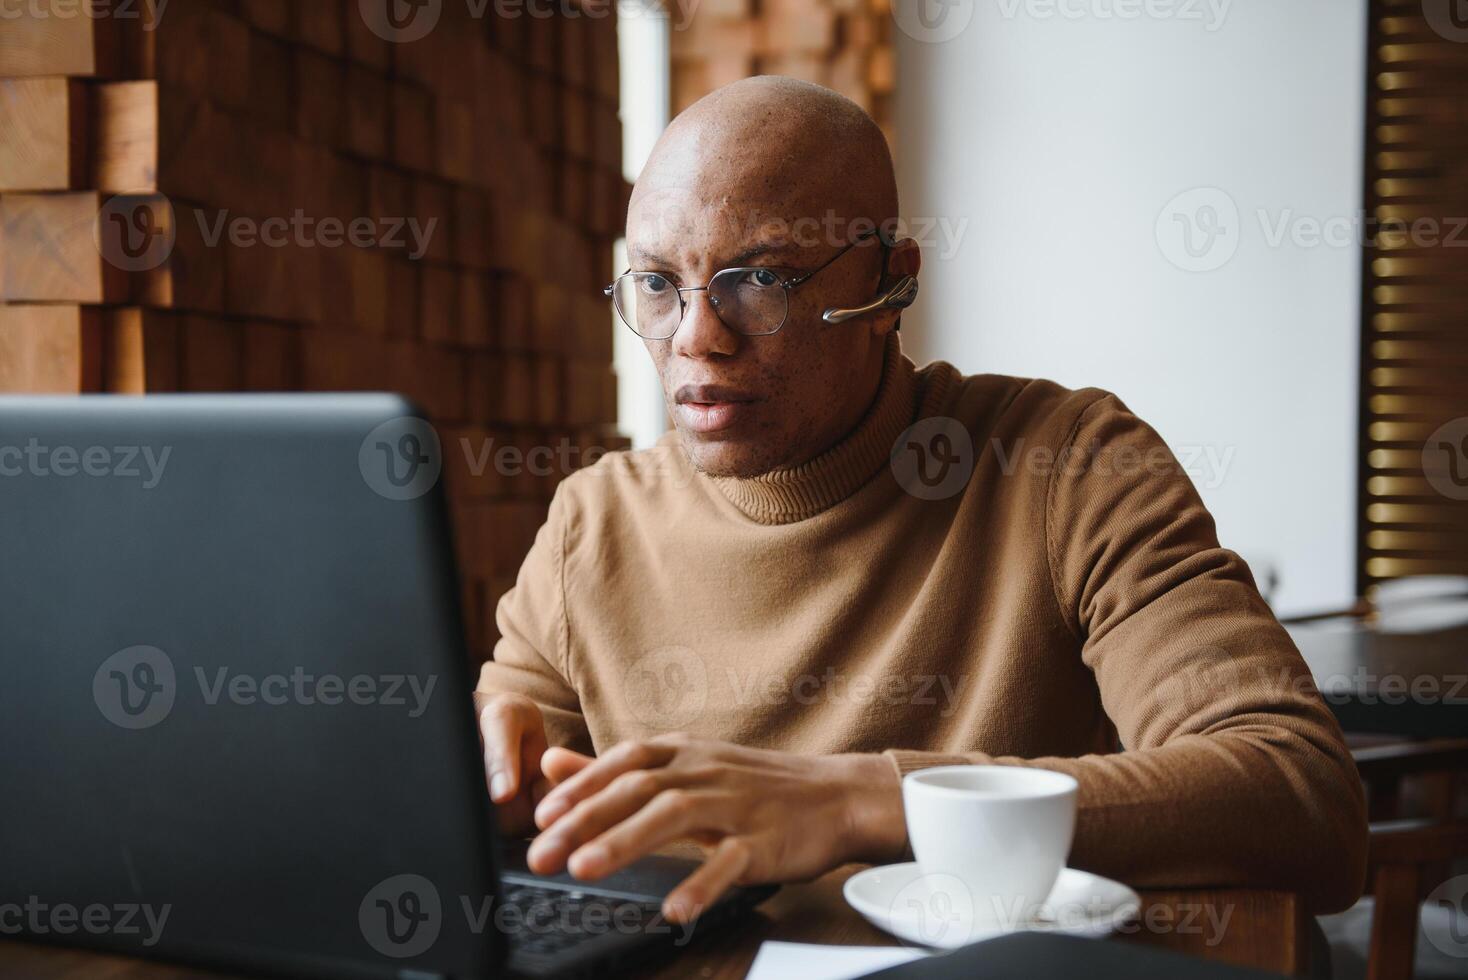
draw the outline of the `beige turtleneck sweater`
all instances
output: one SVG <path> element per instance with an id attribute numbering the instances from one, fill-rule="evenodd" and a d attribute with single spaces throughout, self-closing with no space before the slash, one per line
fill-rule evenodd
<path id="1" fill-rule="evenodd" d="M 646 451 L 613 454 L 562 483 L 517 581 L 498 606 L 499 641 L 479 690 L 523 692 L 543 707 L 551 742 L 597 753 L 620 741 L 672 731 L 798 753 L 885 752 L 899 771 L 963 762 L 1033 765 L 1069 772 L 1080 781 L 1080 812 L 1070 864 L 1141 886 L 1253 886 L 1298 890 L 1317 911 L 1345 908 L 1360 894 L 1364 873 L 1365 823 L 1362 790 L 1336 724 L 1319 699 L 1297 651 L 1256 590 L 1245 563 L 1217 543 L 1213 520 L 1162 439 L 1110 393 L 1003 376 L 962 376 L 945 362 L 915 370 L 893 336 L 876 402 L 847 439 L 806 465 L 748 480 L 710 478 L 694 471 L 671 438 Z M 972 474 L 943 477 L 941 458 L 959 455 L 971 443 Z M 928 487 L 913 473 L 919 449 L 926 453 Z"/>

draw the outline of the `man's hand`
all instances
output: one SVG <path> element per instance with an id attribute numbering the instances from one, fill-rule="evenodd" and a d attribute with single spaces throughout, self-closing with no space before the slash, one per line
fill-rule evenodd
<path id="1" fill-rule="evenodd" d="M 580 880 L 597 880 L 678 839 L 691 839 L 711 849 L 705 863 L 669 895 L 662 910 L 670 921 L 689 922 L 734 884 L 810 879 L 846 862 L 896 860 L 906 843 L 899 777 L 889 761 L 877 755 L 803 756 L 669 734 L 646 741 L 621 743 L 596 760 L 560 747 L 547 752 L 542 763 L 553 787 L 538 804 L 533 815 L 542 832 L 528 851 L 529 866 L 536 874 L 555 874 L 566 868 Z"/>
<path id="2" fill-rule="evenodd" d="M 555 784 L 542 773 L 541 759 L 547 748 L 547 739 L 543 716 L 539 707 L 526 696 L 515 694 L 496 694 L 484 705 L 478 718 L 483 748 L 487 782 L 491 798 L 496 805 L 501 832 L 508 836 L 527 837 L 536 831 L 531 817 L 535 807 Z M 563 768 L 564 776 L 573 773 L 578 769 L 573 765 Z"/>

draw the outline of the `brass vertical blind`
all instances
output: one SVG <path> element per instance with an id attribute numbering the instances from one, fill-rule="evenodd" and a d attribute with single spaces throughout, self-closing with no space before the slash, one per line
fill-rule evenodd
<path id="1" fill-rule="evenodd" d="M 1371 0 L 1368 32 L 1363 242 L 1358 585 L 1362 591 L 1381 580 L 1419 574 L 1468 574 L 1468 3 L 1461 0 Z"/>

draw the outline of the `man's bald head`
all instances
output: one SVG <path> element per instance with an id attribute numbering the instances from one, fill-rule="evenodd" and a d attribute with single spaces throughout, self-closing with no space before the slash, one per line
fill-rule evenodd
<path id="1" fill-rule="evenodd" d="M 820 85 L 782 76 L 757 76 L 730 84 L 698 100 L 675 119 L 660 138 L 634 188 L 633 211 L 640 196 L 688 184 L 694 176 L 736 199 L 794 208 L 791 218 L 833 211 L 848 222 L 862 218 L 878 223 L 898 216 L 898 196 L 891 156 L 884 134 L 871 117 L 853 101 Z"/>
<path id="2" fill-rule="evenodd" d="M 855 426 L 871 403 L 881 374 L 886 335 L 895 327 L 897 311 L 883 310 L 834 326 L 821 321 L 824 309 L 867 305 L 897 276 L 917 274 L 917 245 L 908 241 L 890 249 L 871 234 L 897 220 L 897 192 L 891 157 L 883 132 L 859 106 L 833 91 L 795 79 L 765 75 L 736 82 L 704 97 L 678 116 L 660 138 L 634 188 L 628 215 L 628 251 L 631 268 L 680 287 L 686 310 L 672 339 L 645 341 L 659 373 L 685 451 L 696 467 L 714 475 L 747 477 L 801 464 L 829 448 Z M 794 282 L 834 259 L 831 265 L 787 291 L 789 313 L 777 333 L 748 337 L 721 321 L 703 288 L 721 269 L 759 267 L 759 278 Z"/>

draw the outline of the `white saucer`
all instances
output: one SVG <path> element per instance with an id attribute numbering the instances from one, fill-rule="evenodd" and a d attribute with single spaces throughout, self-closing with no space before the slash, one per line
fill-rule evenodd
<path id="1" fill-rule="evenodd" d="M 932 947 L 950 949 L 1012 932 L 1041 931 L 1097 938 L 1107 935 L 1137 914 L 1141 902 L 1136 892 L 1120 883 L 1076 869 L 1063 869 L 1049 897 L 1033 916 L 1019 917 L 1017 908 L 1003 909 L 987 897 L 974 896 L 956 877 L 947 874 L 923 875 L 914 862 L 872 868 L 853 875 L 844 883 L 843 894 L 849 904 L 872 924 L 906 942 Z"/>

